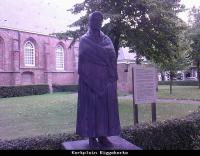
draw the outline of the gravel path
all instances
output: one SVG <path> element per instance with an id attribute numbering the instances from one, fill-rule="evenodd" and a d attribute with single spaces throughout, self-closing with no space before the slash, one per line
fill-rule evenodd
<path id="1" fill-rule="evenodd" d="M 185 100 L 171 99 L 157 99 L 157 102 L 162 103 L 169 103 L 184 104 L 196 104 L 200 105 L 200 101 L 192 100 Z M 132 99 L 132 96 L 122 96 L 120 97 L 118 98 L 120 99 Z"/>

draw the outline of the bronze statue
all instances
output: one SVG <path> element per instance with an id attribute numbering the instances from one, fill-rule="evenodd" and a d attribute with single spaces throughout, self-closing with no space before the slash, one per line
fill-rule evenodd
<path id="1" fill-rule="evenodd" d="M 89 29 L 87 33 L 80 38 L 78 70 L 79 76 L 78 104 L 77 111 L 77 118 L 76 133 L 81 136 L 89 138 L 89 146 L 93 149 L 100 149 L 102 146 L 111 147 L 113 146 L 107 137 L 119 135 L 121 130 L 119 116 L 117 94 L 117 81 L 118 77 L 117 72 L 117 59 L 113 44 L 110 38 L 101 31 L 102 24 L 103 20 L 103 16 L 101 12 L 96 11 L 89 15 Z"/>

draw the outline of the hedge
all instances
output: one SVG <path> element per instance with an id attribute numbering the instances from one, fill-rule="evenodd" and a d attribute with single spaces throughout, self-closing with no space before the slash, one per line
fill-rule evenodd
<path id="1" fill-rule="evenodd" d="M 78 85 L 58 85 L 54 84 L 52 85 L 53 91 L 54 92 L 77 92 L 78 90 Z"/>
<path id="2" fill-rule="evenodd" d="M 132 127 L 132 126 L 124 128 L 122 133 L 122 137 L 134 144 L 135 144 L 147 150 L 187 150 L 200 149 L 200 143 L 198 146 L 197 143 L 199 140 L 198 136 L 200 135 L 200 112 L 196 112 L 184 118 L 180 119 L 169 120 L 162 122 L 158 122 L 154 124 L 148 124 L 148 123 L 137 125 L 139 126 Z"/>
<path id="3" fill-rule="evenodd" d="M 23 138 L 12 140 L 8 141 L 10 140 L 4 141 L 0 140 L 0 150 L 61 150 L 63 149 L 61 144 L 66 141 L 71 141 L 80 140 L 81 138 L 75 134 L 58 134 L 56 135 L 51 135 L 41 136 L 30 138 Z"/>
<path id="4" fill-rule="evenodd" d="M 198 81 L 191 80 L 189 81 L 173 81 L 172 85 L 173 84 L 175 86 L 198 86 Z M 158 84 L 161 85 L 170 85 L 170 81 L 159 81 Z"/>
<path id="5" fill-rule="evenodd" d="M 49 93 L 49 86 L 46 84 L 42 84 L 38 85 L 28 85 L 12 86 L 0 86 L 0 98 L 15 97 L 24 96 L 35 95 L 39 95 Z"/>
<path id="6" fill-rule="evenodd" d="M 180 119 L 169 120 L 162 122 L 158 122 L 154 124 L 147 123 L 136 125 L 138 126 L 132 126 L 126 127 L 122 129 L 121 137 L 129 141 L 145 150 L 185 150 L 200 149 L 200 120 L 200 111 L 191 114 L 184 118 Z M 61 144 L 66 141 L 73 141 L 83 139 L 75 134 L 58 134 L 56 135 L 52 135 L 42 136 L 31 138 L 23 138 L 14 140 L 6 141 L 0 141 L 0 150 L 61 150 L 62 148 Z"/>

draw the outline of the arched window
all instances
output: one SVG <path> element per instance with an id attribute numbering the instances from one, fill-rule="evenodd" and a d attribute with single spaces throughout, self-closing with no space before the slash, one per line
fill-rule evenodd
<path id="1" fill-rule="evenodd" d="M 29 41 L 27 41 L 24 46 L 24 62 L 25 66 L 35 66 L 35 47 L 33 43 Z"/>
<path id="2" fill-rule="evenodd" d="M 60 70 L 64 70 L 64 48 L 60 45 L 59 44 L 56 48 L 56 69 Z"/>

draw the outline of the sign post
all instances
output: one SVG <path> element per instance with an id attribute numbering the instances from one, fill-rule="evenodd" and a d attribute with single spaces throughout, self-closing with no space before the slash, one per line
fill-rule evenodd
<path id="1" fill-rule="evenodd" d="M 155 68 L 153 67 L 145 67 L 141 65 L 135 65 L 132 69 L 132 76 L 133 94 L 133 98 L 134 116 L 134 124 L 138 124 L 138 105 L 141 104 L 151 104 L 152 118 L 152 122 L 156 122 L 156 101 L 157 97 L 156 93 L 157 85 L 157 73 Z"/>
<path id="2" fill-rule="evenodd" d="M 138 106 L 135 102 L 134 93 L 134 71 L 132 67 L 132 79 L 133 93 L 133 104 L 134 118 L 134 125 L 138 124 L 139 123 L 138 116 Z"/>
<path id="3" fill-rule="evenodd" d="M 152 122 L 156 122 L 156 103 L 152 103 L 151 105 L 152 117 Z"/>

